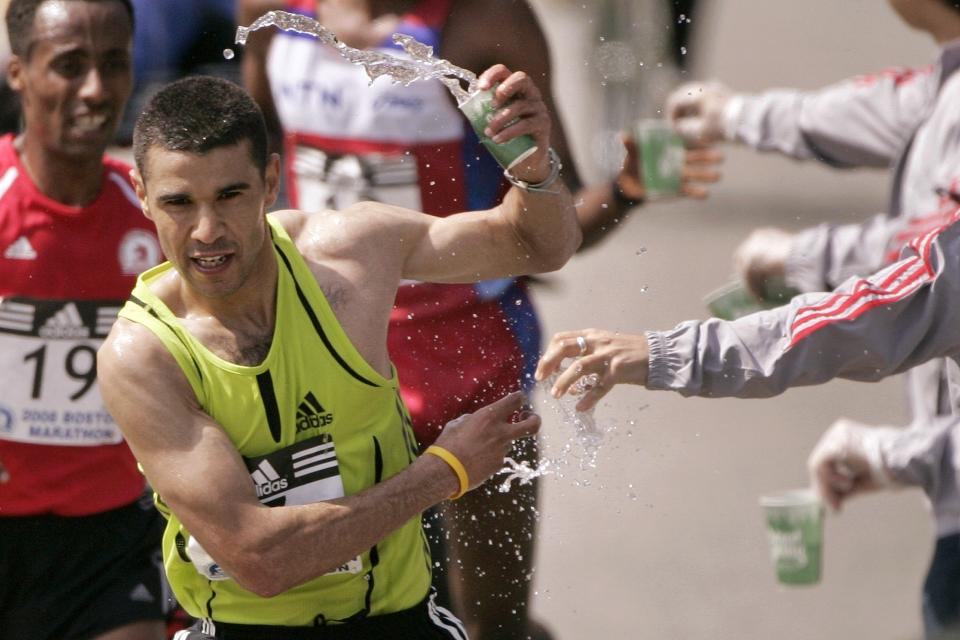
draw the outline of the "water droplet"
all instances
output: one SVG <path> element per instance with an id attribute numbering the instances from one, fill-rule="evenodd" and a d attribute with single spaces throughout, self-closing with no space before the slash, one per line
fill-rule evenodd
<path id="1" fill-rule="evenodd" d="M 230 60 L 234 58 L 235 54 L 233 50 L 229 48 L 227 48 L 223 50 L 223 57 L 228 60 Z"/>

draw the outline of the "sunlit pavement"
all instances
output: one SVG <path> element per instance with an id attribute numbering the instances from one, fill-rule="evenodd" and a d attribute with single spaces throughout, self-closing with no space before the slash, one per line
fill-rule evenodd
<path id="1" fill-rule="evenodd" d="M 773 400 L 686 400 L 673 394 L 620 387 L 597 411 L 598 422 L 616 425 L 594 471 L 545 479 L 534 611 L 564 639 L 659 639 L 668 638 L 837 640 L 851 638 L 908 639 L 921 637 L 920 590 L 934 535 L 919 491 L 909 490 L 862 498 L 826 521 L 823 581 L 817 587 L 780 588 L 772 572 L 758 499 L 763 492 L 804 485 L 806 456 L 821 432 L 841 414 L 869 423 L 903 424 L 907 417 L 903 384 L 897 378 L 877 384 L 838 383 L 793 391 Z M 658 204 L 641 209 L 603 246 L 580 256 L 535 293 L 548 332 L 594 326 L 631 332 L 668 328 L 684 319 L 706 317 L 701 297 L 730 275 L 730 253 L 751 227 L 770 223 L 795 229 L 827 219 L 856 220 L 885 207 L 887 180 L 883 173 L 836 172 L 742 151 L 729 151 L 724 182 L 707 202 Z M 743 89 L 782 86 L 814 87 L 842 77 L 895 64 L 927 63 L 936 52 L 929 42 L 900 25 L 886 4 L 874 0 L 779 2 L 706 1 L 708 13 L 700 18 L 707 31 L 690 50 L 699 57 L 702 76 L 718 76 Z M 582 123 L 592 122 L 584 110 L 583 63 L 577 39 L 586 20 L 582 2 L 539 1 L 552 40 L 567 43 L 556 51 L 566 118 L 582 153 L 589 135 Z M 562 442 L 568 432 L 548 413 L 544 427 L 553 443 Z"/>

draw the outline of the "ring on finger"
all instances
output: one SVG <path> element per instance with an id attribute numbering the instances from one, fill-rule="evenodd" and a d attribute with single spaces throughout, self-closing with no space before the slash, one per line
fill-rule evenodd
<path id="1" fill-rule="evenodd" d="M 587 351 L 587 344 L 586 339 L 582 336 L 577 336 L 576 341 L 579 351 L 580 356 L 586 355 Z"/>

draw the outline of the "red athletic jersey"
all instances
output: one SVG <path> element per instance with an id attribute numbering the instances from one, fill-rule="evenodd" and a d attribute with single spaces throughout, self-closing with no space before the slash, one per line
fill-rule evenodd
<path id="1" fill-rule="evenodd" d="M 142 493 L 145 483 L 128 448 L 103 406 L 95 380 L 95 354 L 115 319 L 117 311 L 132 289 L 139 272 L 161 261 L 161 253 L 152 223 L 142 215 L 124 163 L 104 157 L 101 193 L 89 207 L 69 207 L 43 196 L 29 177 L 14 148 L 12 135 L 0 138 L 0 462 L 6 470 L 7 481 L 0 484 L 0 516 L 51 514 L 74 516 L 92 514 L 130 503 Z"/>
<path id="2" fill-rule="evenodd" d="M 274 36 L 268 60 L 268 72 L 277 112 L 286 133 L 288 190 L 293 205 L 304 210 L 341 209 L 359 200 L 377 200 L 443 217 L 459 211 L 487 209 L 500 202 L 508 186 L 496 161 L 484 149 L 440 81 L 420 82 L 400 87 L 382 79 L 371 83 L 366 74 L 313 37 L 283 30 Z M 416 436 L 423 447 L 433 442 L 447 422 L 517 389 L 531 390 L 539 350 L 540 330 L 535 311 L 522 281 L 506 279 L 473 284 L 400 283 L 387 337 L 390 356 L 397 368 L 402 396 L 410 411 Z M 432 47 L 441 55 L 442 31 L 451 9 L 452 0 L 420 0 L 400 20 L 395 30 Z M 287 0 L 287 9 L 315 18 L 316 4 L 313 0 Z M 389 38 L 373 49 L 393 55 L 405 55 Z"/>

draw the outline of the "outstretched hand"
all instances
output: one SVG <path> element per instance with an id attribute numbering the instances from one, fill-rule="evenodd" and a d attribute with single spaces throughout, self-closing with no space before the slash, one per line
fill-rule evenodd
<path id="1" fill-rule="evenodd" d="M 666 113 L 675 130 L 688 144 L 696 146 L 709 145 L 723 141 L 726 136 L 724 117 L 724 112 L 732 95 L 731 90 L 719 81 L 686 83 L 677 88 L 668 96 L 665 107 Z"/>
<path id="2" fill-rule="evenodd" d="M 759 301 L 767 297 L 767 286 L 770 282 L 783 280 L 786 272 L 786 263 L 789 256 L 794 235 L 781 229 L 770 227 L 763 227 L 755 230 L 739 245 L 734 254 L 735 269 L 749 290 Z"/>
<path id="3" fill-rule="evenodd" d="M 552 395 L 558 398 L 567 393 L 583 394 L 576 406 L 577 411 L 588 411 L 616 385 L 622 383 L 644 385 L 647 379 L 649 353 L 647 339 L 642 335 L 628 335 L 604 330 L 589 329 L 585 330 L 556 333 L 551 339 L 536 371 L 536 380 L 542 381 L 559 371 L 565 358 L 577 359 L 560 373 L 551 390 Z"/>
<path id="4" fill-rule="evenodd" d="M 703 199 L 709 196 L 709 190 L 707 185 L 718 182 L 721 176 L 717 166 L 724 161 L 724 154 L 712 147 L 685 149 L 681 180 L 680 195 L 688 198 Z M 623 133 L 621 140 L 626 151 L 626 156 L 620 171 L 616 178 L 616 183 L 625 198 L 638 201 L 643 200 L 647 194 L 640 176 L 640 150 L 633 135 Z"/>
<path id="5" fill-rule="evenodd" d="M 454 454 L 464 466 L 469 480 L 469 489 L 474 489 L 503 468 L 505 459 L 516 439 L 534 435 L 540 430 L 541 417 L 525 407 L 526 395 L 518 390 L 472 413 L 466 414 L 448 423 L 435 443 Z M 518 413 L 519 419 L 512 421 Z"/>

